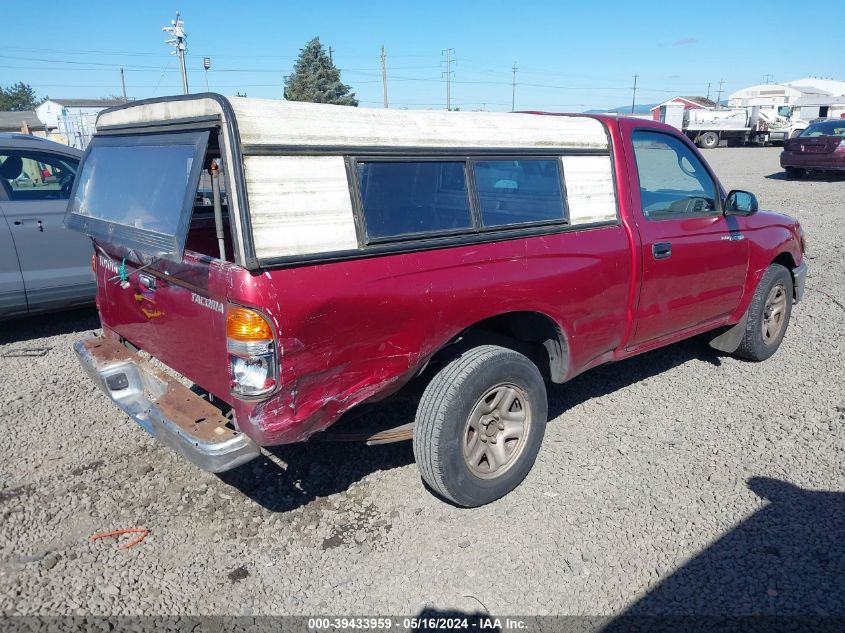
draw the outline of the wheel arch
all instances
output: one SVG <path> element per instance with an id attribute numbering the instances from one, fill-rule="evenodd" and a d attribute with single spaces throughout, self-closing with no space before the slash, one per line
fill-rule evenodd
<path id="1" fill-rule="evenodd" d="M 465 328 L 436 352 L 429 363 L 434 365 L 451 358 L 471 347 L 487 344 L 499 345 L 513 349 L 528 356 L 538 367 L 545 378 L 559 384 L 566 380 L 570 370 L 570 348 L 564 329 L 551 317 L 543 313 L 535 311 L 513 311 L 490 316 Z"/>

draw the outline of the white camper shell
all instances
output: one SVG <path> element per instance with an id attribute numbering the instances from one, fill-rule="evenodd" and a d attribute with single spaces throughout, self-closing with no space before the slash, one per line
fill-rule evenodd
<path id="1" fill-rule="evenodd" d="M 233 249 L 232 262 L 251 269 L 294 262 L 353 257 L 391 247 L 368 239 L 360 214 L 355 163 L 359 157 L 408 158 L 476 155 L 553 157 L 559 160 L 567 208 L 566 224 L 587 226 L 618 221 L 608 133 L 600 121 L 588 117 L 498 113 L 390 110 L 232 97 L 207 93 L 134 102 L 103 111 L 97 121 L 97 134 L 88 151 L 142 144 L 182 143 L 187 149 L 174 162 L 187 158 L 187 173 L 178 180 L 184 190 L 180 219 L 165 231 L 98 217 L 84 206 L 92 196 L 73 195 L 66 223 L 97 238 L 135 245 L 144 254 L 178 260 L 182 256 L 199 182 L 208 164 L 207 151 L 221 159 L 226 191 L 226 219 Z M 77 186 L 86 187 L 86 177 L 83 173 Z M 493 237 L 478 236 L 479 241 Z"/>

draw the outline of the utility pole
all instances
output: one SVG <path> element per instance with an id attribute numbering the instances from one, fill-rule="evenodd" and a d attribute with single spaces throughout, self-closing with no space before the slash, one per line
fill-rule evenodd
<path id="1" fill-rule="evenodd" d="M 708 82 L 707 86 L 707 90 L 706 99 L 709 100 L 710 96 L 711 82 Z"/>
<path id="2" fill-rule="evenodd" d="M 189 94 L 187 74 L 185 62 L 186 40 L 187 35 L 184 28 L 184 23 L 178 11 L 177 11 L 175 20 L 171 20 L 171 26 L 167 27 L 162 27 L 162 31 L 171 34 L 173 38 L 164 42 L 171 45 L 176 49 L 170 54 L 176 54 L 179 58 L 181 71 L 183 94 Z"/>
<path id="3" fill-rule="evenodd" d="M 330 45 L 329 47 L 328 54 L 329 56 L 330 64 L 333 64 L 333 49 Z"/>
<path id="4" fill-rule="evenodd" d="M 451 81 L 452 73 L 451 69 L 452 59 L 453 48 L 448 48 L 441 52 L 446 55 L 446 70 L 445 74 L 446 78 L 446 101 L 447 111 L 451 111 Z"/>
<path id="5" fill-rule="evenodd" d="M 764 75 L 763 83 L 766 84 L 770 84 L 773 78 L 773 74 L 768 73 Z"/>
<path id="6" fill-rule="evenodd" d="M 120 71 L 122 87 L 123 99 L 124 103 L 127 103 L 128 101 L 126 89 L 124 70 L 124 68 L 120 66 Z"/>
<path id="7" fill-rule="evenodd" d="M 720 79 L 719 83 L 719 87 L 717 95 L 717 100 L 716 98 L 717 105 L 720 105 L 721 100 L 722 88 L 722 87 L 724 83 L 724 79 Z"/>
<path id="8" fill-rule="evenodd" d="M 386 61 L 386 55 L 385 50 L 383 44 L 381 47 L 381 69 L 383 89 L 383 107 L 388 109 L 388 88 L 387 84 Z"/>
<path id="9" fill-rule="evenodd" d="M 515 112 L 515 96 L 516 78 L 516 74 L 518 70 L 518 66 L 515 61 L 512 66 L 512 107 L 511 112 Z"/>
<path id="10" fill-rule="evenodd" d="M 210 92 L 208 78 L 208 71 L 211 67 L 211 61 L 210 57 L 203 57 L 203 66 L 205 73 L 206 92 Z"/>
<path id="11" fill-rule="evenodd" d="M 636 74 L 632 77 L 634 78 L 633 93 L 632 101 L 631 112 L 633 115 L 635 108 L 636 96 L 637 86 L 638 74 Z"/>

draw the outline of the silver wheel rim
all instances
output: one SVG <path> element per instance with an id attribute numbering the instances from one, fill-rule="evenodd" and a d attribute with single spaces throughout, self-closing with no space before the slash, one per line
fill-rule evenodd
<path id="1" fill-rule="evenodd" d="M 787 303 L 786 289 L 783 284 L 776 284 L 769 292 L 766 301 L 761 326 L 763 342 L 768 345 L 772 344 L 778 337 L 784 328 Z"/>
<path id="2" fill-rule="evenodd" d="M 510 469 L 518 460 L 524 449 L 531 430 L 532 416 L 531 406 L 524 390 L 510 383 L 504 383 L 491 388 L 479 399 L 469 415 L 464 431 L 462 446 L 462 453 L 465 463 L 473 475 L 482 479 L 492 479 L 500 476 Z"/>

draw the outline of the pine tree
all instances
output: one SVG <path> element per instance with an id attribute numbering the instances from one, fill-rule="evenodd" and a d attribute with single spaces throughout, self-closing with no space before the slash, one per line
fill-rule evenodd
<path id="1" fill-rule="evenodd" d="M 17 111 L 32 110 L 39 105 L 40 101 L 36 97 L 35 92 L 31 86 L 22 82 L 19 82 L 6 88 L 0 86 L 0 111 Z"/>
<path id="2" fill-rule="evenodd" d="M 350 87 L 340 81 L 340 71 L 329 58 L 318 37 L 314 37 L 301 51 L 291 75 L 285 77 L 284 98 L 291 101 L 302 101 L 353 106 L 358 106 L 358 101 Z"/>

